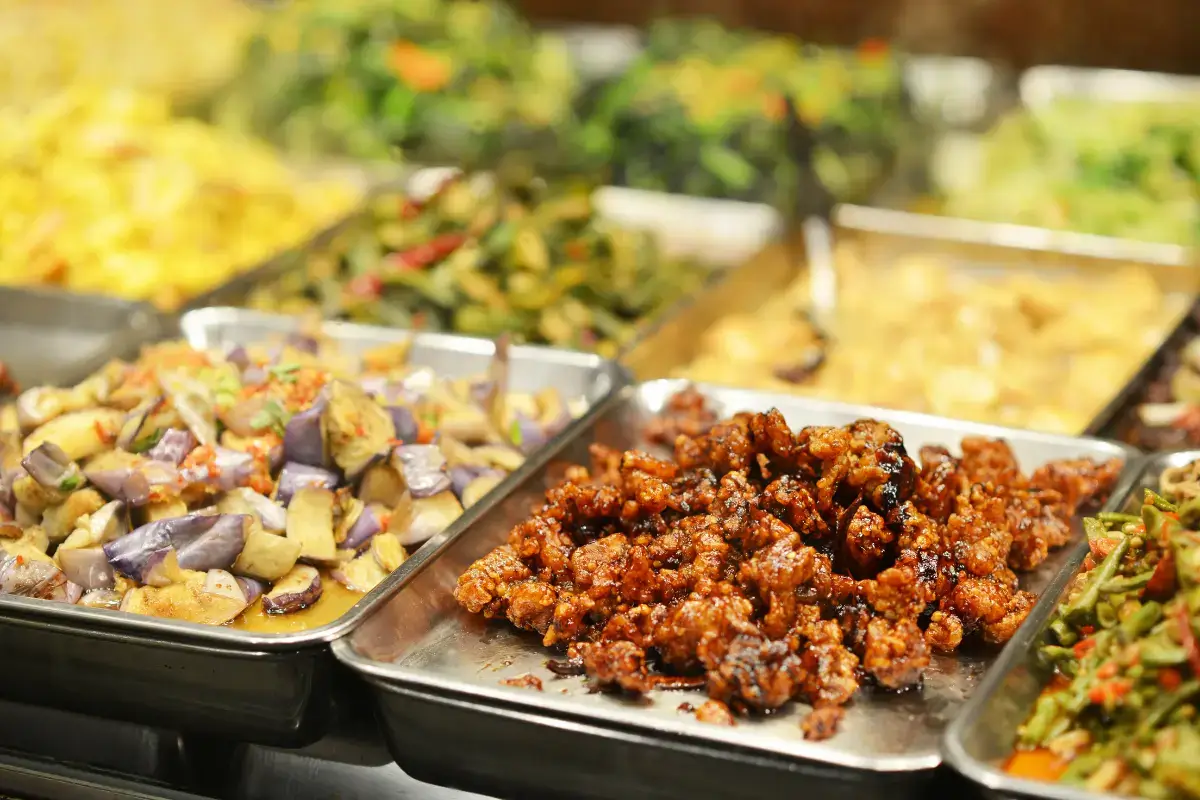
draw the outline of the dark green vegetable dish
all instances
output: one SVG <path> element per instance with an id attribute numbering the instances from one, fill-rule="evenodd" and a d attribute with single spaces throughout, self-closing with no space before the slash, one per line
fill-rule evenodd
<path id="1" fill-rule="evenodd" d="M 294 314 L 315 312 L 324 317 L 418 329 L 447 331 L 491 337 L 508 332 L 518 341 L 593 350 L 610 358 L 634 338 L 641 323 L 701 286 L 710 272 L 698 263 L 664 258 L 652 234 L 613 225 L 596 213 L 590 186 L 502 185 L 457 176 L 446 181 L 428 198 L 419 202 L 400 194 L 385 194 L 374 201 L 369 215 L 346 230 L 329 249 L 308 257 L 305 265 L 255 293 L 249 303 L 256 308 Z"/>
<path id="2" fill-rule="evenodd" d="M 1055 677 L 1019 733 L 1019 751 L 1008 766 L 1012 773 L 1081 785 L 1091 790 L 1153 798 L 1200 798 L 1200 730 L 1197 726 L 1196 700 L 1200 697 L 1200 646 L 1197 642 L 1196 615 L 1200 608 L 1200 461 L 1163 472 L 1161 495 L 1148 490 L 1139 514 L 1108 513 L 1084 522 L 1092 552 L 1056 614 L 1040 656 L 1055 669 Z"/>
<path id="3" fill-rule="evenodd" d="M 272 137 L 289 151 L 306 154 L 337 154 L 369 159 L 391 158 L 398 148 L 415 161 L 469 166 L 486 162 L 516 142 L 526 146 L 569 127 L 577 82 L 565 45 L 556 37 L 536 33 L 510 8 L 500 2 L 453 0 L 298 0 L 267 16 L 264 27 L 248 47 L 240 76 L 215 99 L 209 112 L 226 123 Z"/>
<path id="4" fill-rule="evenodd" d="M 784 200 L 795 178 L 785 150 L 785 96 L 790 96 L 799 115 L 816 133 L 819 144 L 816 168 L 824 184 L 840 199 L 859 200 L 881 181 L 907 125 L 900 64 L 881 43 L 868 43 L 855 52 L 820 49 L 786 37 L 726 29 L 708 21 L 668 21 L 651 28 L 645 53 L 626 73 L 598 93 L 589 115 L 584 150 L 611 161 L 616 184 L 695 195 L 772 202 Z"/>

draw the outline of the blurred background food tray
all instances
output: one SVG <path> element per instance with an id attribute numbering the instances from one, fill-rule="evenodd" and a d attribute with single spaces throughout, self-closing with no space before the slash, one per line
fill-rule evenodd
<path id="1" fill-rule="evenodd" d="M 1051 619 L 1090 551 L 1082 542 L 1072 552 L 1060 575 L 1039 599 L 1038 603 L 987 677 L 945 733 L 943 749 L 947 763 L 994 798 L 1034 798 L 1050 800 L 1093 800 L 1116 795 L 1059 783 L 1044 782 L 1008 774 L 1004 768 L 1018 741 L 1018 729 L 1029 717 L 1050 676 L 1050 672 L 1038 659 L 1038 649 L 1044 642 Z M 1200 458 L 1200 450 L 1158 454 L 1142 459 L 1133 473 L 1126 476 L 1123 489 L 1112 496 L 1108 508 L 1138 515 L 1143 505 L 1143 494 L 1146 489 L 1159 491 L 1159 478 L 1167 468 L 1183 466 Z"/>
<path id="2" fill-rule="evenodd" d="M 846 323 L 836 329 L 822 365 L 814 371 L 794 363 L 818 342 L 804 314 L 808 300 L 807 272 L 783 246 L 772 248 L 745 269 L 730 274 L 643 338 L 623 359 L 639 379 L 673 376 L 784 391 L 1064 433 L 1081 433 L 1102 415 L 1186 313 L 1200 281 L 1200 272 L 1189 265 L 1183 247 L 1122 242 L 1097 237 L 843 205 L 835 212 L 840 305 Z"/>
<path id="3" fill-rule="evenodd" d="M 262 633 L 96 609 L 0 594 L 0 633 L 10 657 L 0 660 L 0 692 L 6 699 L 150 725 L 283 746 L 306 746 L 327 732 L 333 715 L 334 665 L 326 644 L 357 625 L 369 610 L 404 585 L 460 533 L 489 512 L 519 479 L 519 469 L 406 561 L 341 617 L 312 629 L 286 633 Z M 564 398 L 581 398 L 593 410 L 627 382 L 624 370 L 596 355 L 516 345 L 510 350 L 509 386 L 519 392 L 554 386 Z M 425 334 L 330 322 L 323 331 L 350 352 L 411 339 L 410 364 L 428 366 L 446 377 L 472 377 L 484 373 L 496 349 L 492 341 L 444 334 Z M 235 309 L 214 308 L 185 314 L 179 328 L 190 345 L 205 348 L 269 341 L 304 328 L 300 320 Z M 531 454 L 521 469 L 538 470 L 550 451 Z M 557 436 L 569 438 L 592 410 Z"/>
<path id="4" fill-rule="evenodd" d="M 0 360 L 21 387 L 45 384 L 63 384 L 80 380 L 112 359 L 134 356 L 141 345 L 160 335 L 160 324 L 152 307 L 99 296 L 81 295 L 50 289 L 24 289 L 0 287 Z"/>
<path id="5" fill-rule="evenodd" d="M 655 798 L 743 797 L 747 784 L 774 795 L 792 791 L 825 797 L 875 796 L 884 791 L 909 798 L 926 795 L 940 761 L 938 737 L 997 653 L 983 650 L 936 657 L 920 692 L 863 695 L 849 708 L 839 734 L 823 742 L 805 741 L 798 721 L 803 709 L 792 705 L 768 717 L 739 720 L 735 728 L 702 723 L 677 710 L 686 693 L 653 691 L 646 702 L 628 702 L 612 695 L 590 692 L 582 678 L 558 680 L 545 664 L 554 651 L 542 647 L 538 638 L 468 615 L 454 600 L 453 589 L 461 572 L 503 540 L 513 523 L 525 517 L 565 464 L 587 462 L 588 446 L 596 441 L 619 449 L 647 448 L 641 430 L 685 382 L 653 381 L 631 387 L 603 407 L 575 439 L 560 442 L 552 467 L 534 472 L 489 516 L 449 546 L 427 569 L 348 637 L 333 644 L 336 657 L 369 679 L 379 702 L 384 733 L 399 766 L 419 779 L 463 789 L 491 785 L 513 796 L 539 795 L 567 785 L 580 797 L 605 798 L 635 793 L 635 786 L 652 786 Z M 698 390 L 712 401 L 718 418 L 743 410 L 779 409 L 792 426 L 845 424 L 864 417 L 886 420 L 901 433 L 912 452 L 927 444 L 955 445 L 963 435 L 1002 436 L 1010 445 L 1025 470 L 1057 457 L 1133 458 L 1133 450 L 1114 443 L 1004 429 L 925 416 L 701 384 Z M 1027 589 L 1041 590 L 1057 576 L 1070 549 L 1058 552 L 1025 579 Z M 526 674 L 538 677 L 545 691 L 503 685 L 506 679 Z"/>

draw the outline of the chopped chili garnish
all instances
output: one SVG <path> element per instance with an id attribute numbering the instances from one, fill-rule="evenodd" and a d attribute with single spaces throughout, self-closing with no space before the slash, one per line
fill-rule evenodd
<path id="1" fill-rule="evenodd" d="M 107 429 L 98 421 L 93 423 L 94 429 L 100 441 L 106 445 L 111 445 L 115 440 L 115 435 Z"/>
<path id="2" fill-rule="evenodd" d="M 1080 632 L 1087 636 L 1091 636 L 1095 631 L 1095 627 L 1090 625 L 1080 626 Z"/>
<path id="3" fill-rule="evenodd" d="M 1173 691 L 1181 685 L 1183 680 L 1180 672 L 1176 669 L 1170 667 L 1166 667 L 1159 670 L 1157 678 L 1159 684 L 1164 690 Z"/>
<path id="4" fill-rule="evenodd" d="M 890 47 L 886 40 L 878 38 L 870 38 L 861 42 L 857 48 L 857 52 L 860 57 L 867 60 L 882 59 L 888 55 Z"/>
<path id="5" fill-rule="evenodd" d="M 585 242 L 577 239 L 568 242 L 564 247 L 564 251 L 568 258 L 577 261 L 581 261 L 586 260 L 589 254 L 588 248 Z"/>
<path id="6" fill-rule="evenodd" d="M 384 257 L 383 262 L 384 269 L 396 272 L 419 270 L 431 265 L 445 258 L 464 244 L 468 237 L 460 233 L 447 233 L 435 237 L 429 241 L 406 250 L 390 254 Z"/>
<path id="7" fill-rule="evenodd" d="M 368 300 L 376 300 L 381 296 L 384 284 L 378 275 L 368 273 L 356 276 L 347 283 L 346 291 L 351 296 L 357 299 Z"/>
<path id="8" fill-rule="evenodd" d="M 1092 638 L 1085 638 L 1073 646 L 1073 651 L 1077 658 L 1083 659 L 1095 646 L 1097 642 Z"/>
<path id="9" fill-rule="evenodd" d="M 1097 677 L 1104 679 L 1114 678 L 1119 670 L 1115 662 L 1110 661 L 1102 665 L 1096 672 Z"/>
<path id="10" fill-rule="evenodd" d="M 16 555 L 16 564 L 19 566 L 24 565 L 26 559 L 21 555 Z"/>
<path id="11" fill-rule="evenodd" d="M 1170 550 L 1166 550 L 1156 566 L 1146 586 L 1142 589 L 1141 597 L 1145 599 L 1160 600 L 1166 600 L 1175 593 L 1176 585 L 1176 572 L 1173 554 Z"/>
<path id="12" fill-rule="evenodd" d="M 273 489 L 273 483 L 269 476 L 259 472 L 255 472 L 249 479 L 249 487 L 259 494 L 269 496 Z"/>
<path id="13" fill-rule="evenodd" d="M 1088 696 L 1090 701 L 1097 704 L 1106 704 L 1119 700 L 1132 690 L 1132 682 L 1126 679 L 1118 679 L 1104 682 L 1092 687 Z"/>

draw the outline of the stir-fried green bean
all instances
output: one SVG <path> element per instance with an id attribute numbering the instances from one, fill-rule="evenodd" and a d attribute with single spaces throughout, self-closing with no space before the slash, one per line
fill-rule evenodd
<path id="1" fill-rule="evenodd" d="M 429 330 L 442 330 L 491 337 L 510 332 L 516 340 L 589 350 L 613 357 L 635 336 L 641 323 L 702 285 L 710 271 L 695 262 L 664 258 L 652 234 L 611 224 L 595 213 L 590 186 L 479 186 L 479 182 L 456 176 L 421 203 L 393 193 L 376 199 L 370 217 L 347 231 L 332 247 L 311 257 L 305 268 L 289 273 L 251 298 L 254 307 L 296 314 L 314 311 L 325 317 Z"/>
<path id="2" fill-rule="evenodd" d="M 1197 733 L 1196 701 L 1200 696 L 1200 651 L 1194 619 L 1200 604 L 1200 532 L 1193 530 L 1197 508 L 1176 505 L 1171 498 L 1147 489 L 1139 515 L 1107 512 L 1086 521 L 1091 554 L 1051 623 L 1038 661 L 1056 675 L 1019 732 L 1019 751 L 1047 748 L 1060 768 L 1042 775 L 1093 790 L 1168 800 L 1200 797 L 1200 737 Z"/>

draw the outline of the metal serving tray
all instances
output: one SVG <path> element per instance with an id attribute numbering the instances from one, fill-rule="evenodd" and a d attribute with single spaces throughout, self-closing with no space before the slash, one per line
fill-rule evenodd
<path id="1" fill-rule="evenodd" d="M 0 287 L 0 359 L 23 387 L 45 384 L 69 384 L 82 379 L 111 359 L 128 357 L 136 353 L 138 348 L 158 335 L 158 321 L 151 307 L 106 297 L 76 294 L 57 290 Z"/>
<path id="2" fill-rule="evenodd" d="M 1183 301 L 1200 291 L 1200 271 L 1191 267 L 1185 249 L 1169 245 L 1142 243 L 1011 225 L 964 220 L 844 204 L 834 210 L 835 237 L 855 240 L 863 246 L 865 261 L 884 265 L 911 253 L 943 258 L 968 274 L 983 275 L 1020 271 L 1046 276 L 1075 276 L 1137 264 L 1149 269 L 1165 292 Z M 703 334 L 724 316 L 753 312 L 781 292 L 800 275 L 805 265 L 796 263 L 785 248 L 777 247 L 765 251 L 753 264 L 722 276 L 636 343 L 621 359 L 640 380 L 670 376 L 697 357 Z M 1114 397 L 1125 383 L 1125 376 L 1114 376 Z M 1112 415 L 1112 408 L 1106 408 L 1100 415 Z"/>
<path id="3" fill-rule="evenodd" d="M 603 406 L 572 440 L 559 440 L 553 465 L 524 475 L 521 484 L 467 535 L 460 537 L 350 636 L 333 643 L 336 657 L 368 678 L 380 703 L 382 724 L 396 762 L 417 779 L 472 790 L 484 787 L 519 798 L 565 790 L 579 797 L 744 798 L 748 785 L 764 796 L 783 796 L 786 791 L 826 797 L 875 796 L 874 791 L 916 797 L 929 789 L 940 760 L 938 738 L 997 654 L 983 650 L 934 659 L 921 691 L 898 695 L 864 694 L 850 706 L 840 733 L 826 742 L 806 742 L 798 724 L 803 711 L 797 706 L 729 728 L 702 724 L 676 710 L 680 703 L 702 695 L 654 692 L 650 703 L 627 702 L 606 694 L 589 694 L 582 678 L 557 679 L 544 665 L 553 652 L 541 647 L 538 638 L 466 614 L 451 597 L 458 576 L 475 560 L 503 541 L 509 529 L 535 506 L 564 461 L 588 463 L 587 445 L 597 441 L 622 448 L 642 445 L 641 428 L 685 382 L 665 380 L 631 386 Z M 1130 459 L 1134 451 L 1116 443 L 1025 432 L 933 417 L 700 384 L 722 413 L 778 407 L 793 426 L 846 423 L 871 416 L 894 423 L 913 453 L 924 444 L 956 445 L 964 434 L 1003 436 L 1028 470 L 1054 458 L 1089 456 Z M 1060 551 L 1023 581 L 1034 592 L 1050 585 L 1070 553 Z M 528 672 L 543 680 L 544 691 L 507 687 L 499 681 Z"/>
<path id="4" fill-rule="evenodd" d="M 961 713 L 947 729 L 943 741 L 943 752 L 947 763 L 968 779 L 982 787 L 986 794 L 996 797 L 1052 798 L 1056 800 L 1094 800 L 1115 795 L 1087 791 L 1071 786 L 1013 777 L 1003 771 L 1002 763 L 1012 754 L 1018 728 L 1028 717 L 1049 676 L 1036 660 L 1036 650 L 1043 642 L 1046 629 L 1072 578 L 1077 574 L 1088 551 L 1086 545 L 1074 548 L 1064 570 L 1043 595 L 1025 623 L 1001 655 L 994 668 Z M 1110 508 L 1135 512 L 1140 507 L 1144 488 L 1157 489 L 1159 476 L 1166 468 L 1184 465 L 1200 458 L 1200 449 L 1159 454 L 1143 459 L 1134 472 L 1126 476 L 1122 493 L 1114 494 Z"/>
<path id="5" fill-rule="evenodd" d="M 500 499 L 529 475 L 541 470 L 554 447 L 587 428 L 605 399 L 627 382 L 623 369 L 596 356 L 546 348 L 521 346 L 512 348 L 510 387 L 519 392 L 554 386 L 568 397 L 585 397 L 591 409 L 442 533 L 423 545 L 399 568 L 337 621 L 308 631 L 285 634 L 263 634 L 0 595 L 0 637 L 7 654 L 0 662 L 0 696 L 99 716 L 284 746 L 304 745 L 320 737 L 330 712 L 329 686 L 333 664 L 325 643 L 347 632 L 409 581 L 466 529 L 491 512 Z M 489 340 L 441 334 L 423 334 L 331 322 L 324 331 L 351 351 L 412 338 L 411 361 L 456 378 L 484 372 L 495 347 Z M 206 347 L 261 341 L 296 330 L 297 322 L 290 318 L 218 307 L 189 313 L 181 321 L 182 334 L 195 346 Z"/>

